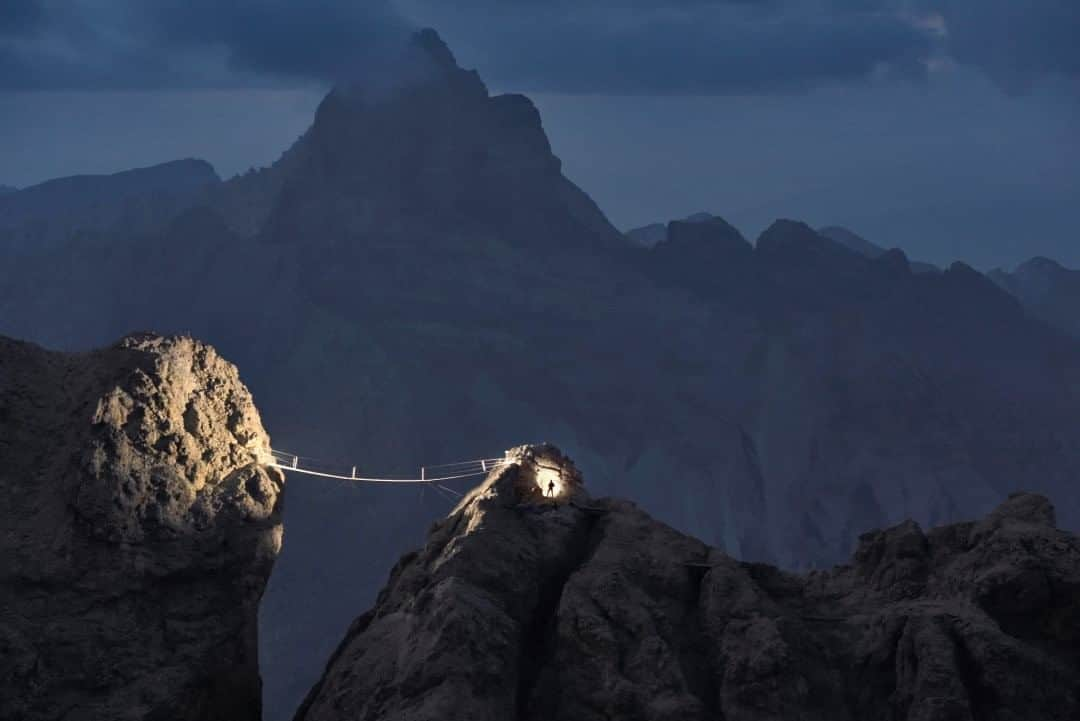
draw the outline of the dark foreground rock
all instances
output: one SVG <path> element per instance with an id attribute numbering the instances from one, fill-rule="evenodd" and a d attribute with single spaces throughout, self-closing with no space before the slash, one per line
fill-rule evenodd
<path id="1" fill-rule="evenodd" d="M 0 337 L 0 719 L 144 719 L 245 721 L 259 719 L 261 686 L 257 664 L 257 606 L 282 540 L 279 503 L 283 479 L 279 471 L 259 465 L 269 454 L 269 442 L 251 398 L 233 366 L 220 358 L 212 348 L 190 339 L 132 336 L 105 351 L 64 355 Z"/>
<path id="2" fill-rule="evenodd" d="M 924 530 L 910 522 L 864 535 L 851 564 L 798 576 L 761 564 L 741 563 L 648 517 L 629 502 L 587 498 L 570 463 L 551 447 L 511 451 L 511 464 L 493 474 L 432 530 L 426 547 L 401 559 L 373 609 L 356 620 L 296 718 L 302 721 L 375 720 L 448 721 L 640 719 L 813 720 L 1074 720 L 1080 717 L 1080 541 L 1056 528 L 1052 505 L 1040 495 L 1015 495 L 984 520 Z M 556 504 L 539 496 L 561 469 L 565 486 Z"/>

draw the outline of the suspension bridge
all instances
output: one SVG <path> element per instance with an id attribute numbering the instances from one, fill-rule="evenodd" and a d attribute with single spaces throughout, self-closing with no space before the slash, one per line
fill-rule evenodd
<path id="1" fill-rule="evenodd" d="M 356 483 L 424 485 L 461 496 L 459 492 L 442 484 L 446 482 L 485 475 L 492 470 L 506 464 L 506 458 L 486 458 L 420 467 L 418 477 L 409 478 L 373 477 L 358 475 L 358 467 L 353 465 L 347 473 L 341 466 L 334 466 L 318 459 L 302 456 L 279 450 L 271 450 L 272 466 L 288 472 Z"/>

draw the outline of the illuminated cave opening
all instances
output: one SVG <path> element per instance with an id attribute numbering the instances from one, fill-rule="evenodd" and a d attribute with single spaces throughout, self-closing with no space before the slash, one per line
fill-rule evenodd
<path id="1" fill-rule="evenodd" d="M 567 501 L 574 498 L 582 484 L 582 477 L 571 460 L 550 444 L 521 446 L 506 452 L 506 463 L 517 468 L 514 482 L 521 501 L 527 503 Z"/>
<path id="2" fill-rule="evenodd" d="M 563 495 L 565 488 L 561 470 L 550 466 L 538 465 L 535 474 L 535 482 L 540 492 L 543 497 L 557 499 Z"/>

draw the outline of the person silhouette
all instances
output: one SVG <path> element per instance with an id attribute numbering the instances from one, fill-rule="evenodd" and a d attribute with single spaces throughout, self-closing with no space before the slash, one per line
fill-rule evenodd
<path id="1" fill-rule="evenodd" d="M 553 498 L 555 495 L 555 485 L 553 480 L 550 480 L 548 486 L 548 491 L 547 495 Z"/>

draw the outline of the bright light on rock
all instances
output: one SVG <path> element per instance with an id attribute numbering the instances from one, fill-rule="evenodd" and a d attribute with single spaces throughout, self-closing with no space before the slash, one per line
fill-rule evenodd
<path id="1" fill-rule="evenodd" d="M 537 469 L 536 476 L 536 482 L 542 494 L 546 497 L 557 497 L 562 494 L 563 488 L 560 470 L 541 466 Z"/>

